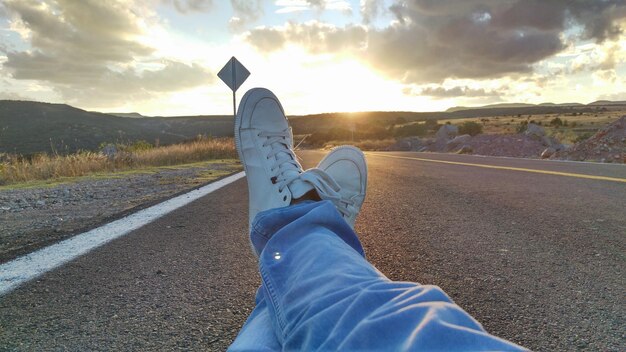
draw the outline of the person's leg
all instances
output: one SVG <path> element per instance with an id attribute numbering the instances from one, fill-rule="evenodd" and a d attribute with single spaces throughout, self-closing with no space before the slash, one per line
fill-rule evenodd
<path id="1" fill-rule="evenodd" d="M 340 188 L 339 192 L 340 199 L 336 199 L 336 207 L 341 210 L 342 217 L 350 226 L 354 226 L 354 222 L 363 203 L 365 196 L 367 180 L 367 168 L 364 154 L 357 148 L 350 146 L 341 146 L 334 149 L 321 160 L 317 168 L 336 180 Z M 239 336 L 230 348 L 232 350 L 242 351 L 257 350 L 276 350 L 281 348 L 274 331 L 263 287 L 257 291 L 256 300 L 256 307 L 241 330 Z M 265 246 L 266 238 L 257 233 L 251 235 L 251 243 L 254 243 L 254 248 L 261 248 Z M 298 203 L 305 203 L 304 198 L 299 198 Z M 314 196 L 309 198 L 319 200 L 319 197 Z M 295 212 L 295 216 L 302 215 Z M 260 253 L 255 249 L 256 255 Z"/>
<path id="2" fill-rule="evenodd" d="M 277 338 L 274 329 L 265 297 L 262 286 L 257 292 L 255 301 L 256 305 L 253 311 L 240 331 L 237 338 L 229 348 L 229 351 L 274 351 L 281 350 L 282 347 Z"/>
<path id="3" fill-rule="evenodd" d="M 258 214 L 253 224 L 251 239 L 256 250 L 260 253 L 259 264 L 262 280 L 261 293 L 262 299 L 231 348 L 236 351 L 244 346 L 253 348 L 260 330 L 268 337 L 270 322 L 276 343 L 284 350 L 368 350 L 522 350 L 518 346 L 487 334 L 477 322 L 453 302 L 438 287 L 406 282 L 392 282 L 364 259 L 362 248 L 356 235 L 330 202 L 323 201 L 270 210 Z"/>
<path id="4" fill-rule="evenodd" d="M 364 199 L 366 171 L 362 154 L 344 150 L 320 163 L 321 168 L 303 171 L 294 154 L 292 136 L 282 107 L 275 96 L 267 89 L 253 89 L 244 95 L 235 123 L 235 137 L 237 148 L 247 176 L 250 202 L 251 243 L 259 261 L 262 284 L 257 299 L 257 307 L 232 346 L 232 350 L 282 349 L 290 350 L 331 349 L 371 349 L 482 350 L 486 349 L 515 350 L 520 347 L 487 334 L 478 323 L 457 306 L 437 287 L 389 280 L 364 259 L 361 245 L 351 227 Z M 307 193 L 314 191 L 321 202 L 299 203 Z"/>

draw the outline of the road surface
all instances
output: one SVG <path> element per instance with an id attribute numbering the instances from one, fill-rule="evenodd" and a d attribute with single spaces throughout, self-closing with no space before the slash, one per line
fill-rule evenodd
<path id="1" fill-rule="evenodd" d="M 626 315 L 625 299 L 626 202 L 626 166 L 419 153 L 368 153 L 369 177 L 368 197 L 356 226 L 370 260 L 391 279 L 439 285 L 490 332 L 538 351 L 566 350 L 614 351 L 626 349 L 625 337 Z M 0 298 L 0 350 L 223 350 L 230 344 L 253 307 L 254 292 L 260 282 L 247 240 L 247 203 L 246 182 L 244 178 L 63 266 Z M 313 167 L 323 154 L 315 151 L 302 152 L 304 166 Z"/>

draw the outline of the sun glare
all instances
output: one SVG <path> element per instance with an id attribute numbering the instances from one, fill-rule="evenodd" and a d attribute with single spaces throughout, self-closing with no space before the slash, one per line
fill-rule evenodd
<path id="1" fill-rule="evenodd" d="M 288 114 L 302 114 L 328 112 L 354 112 L 372 110 L 437 110 L 441 105 L 426 98 L 405 96 L 402 92 L 402 84 L 384 77 L 362 63 L 352 58 L 339 55 L 311 55 L 301 48 L 294 46 L 265 57 L 241 57 L 240 60 L 251 69 L 252 74 L 242 89 L 248 89 L 255 86 L 266 86 L 272 88 L 279 97 L 289 97 L 285 102 L 285 108 Z"/>

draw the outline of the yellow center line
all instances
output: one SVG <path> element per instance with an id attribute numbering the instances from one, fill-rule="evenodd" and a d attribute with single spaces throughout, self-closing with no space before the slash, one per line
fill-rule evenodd
<path id="1" fill-rule="evenodd" d="M 579 178 L 626 183 L 626 178 L 620 178 L 601 176 L 581 174 L 534 169 L 523 168 L 480 164 L 461 162 L 450 161 L 411 157 L 397 156 L 378 153 L 367 152 L 366 154 L 384 157 L 402 159 L 415 160 L 429 162 L 448 164 L 457 165 L 479 167 L 484 168 L 517 171 L 535 173 L 554 175 Z"/>

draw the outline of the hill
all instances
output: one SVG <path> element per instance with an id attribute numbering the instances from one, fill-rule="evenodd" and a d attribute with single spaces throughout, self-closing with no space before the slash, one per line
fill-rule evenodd
<path id="1" fill-rule="evenodd" d="M 626 101 L 614 101 L 602 100 L 598 100 L 600 101 L 596 101 L 589 104 L 587 105 L 594 106 L 626 106 Z"/>
<path id="2" fill-rule="evenodd" d="M 218 136 L 232 136 L 233 117 L 221 116 L 207 116 L 155 117 L 129 118 L 94 112 L 90 112 L 62 104 L 54 104 L 26 101 L 15 101 L 5 100 L 0 102 L 0 153 L 10 153 L 29 154 L 41 152 L 49 152 L 70 153 L 79 150 L 95 150 L 101 143 L 128 142 L 139 140 L 145 140 L 153 143 L 158 140 L 160 144 L 171 144 L 195 137 L 199 134 Z"/>
<path id="3" fill-rule="evenodd" d="M 233 136 L 233 116 L 203 116 L 151 117 L 141 115 L 137 113 L 121 113 L 109 114 L 85 111 L 68 105 L 21 101 L 0 100 L 0 153 L 10 153 L 27 154 L 46 152 L 70 153 L 79 150 L 95 150 L 103 143 L 121 142 L 126 143 L 138 140 L 145 140 L 151 143 L 170 144 L 193 138 L 199 134 L 218 136 Z M 377 130 L 385 129 L 390 126 L 435 119 L 487 118 L 498 116 L 513 116 L 543 114 L 566 114 L 597 111 L 618 108 L 626 102 L 599 101 L 586 105 L 574 103 L 560 104 L 547 103 L 538 105 L 524 104 L 500 104 L 442 112 L 415 112 L 405 111 L 383 112 L 331 113 L 309 115 L 289 116 L 294 134 L 309 134 L 314 132 L 340 129 Z"/>
<path id="4" fill-rule="evenodd" d="M 516 103 L 503 103 L 499 104 L 494 104 L 476 107 L 470 107 L 460 106 L 452 107 L 446 110 L 446 112 L 454 112 L 466 110 L 484 109 L 497 108 L 521 108 L 535 106 L 534 104 Z"/>
<path id="5" fill-rule="evenodd" d="M 114 112 L 110 112 L 106 114 L 119 117 L 136 118 L 144 118 L 145 116 L 135 112 L 127 113 L 120 113 Z"/>
<path id="6" fill-rule="evenodd" d="M 573 108 L 595 107 L 602 106 L 617 106 L 626 105 L 626 101 L 617 101 L 601 100 L 587 104 L 575 103 L 552 103 L 548 102 L 539 104 L 515 103 L 504 103 L 473 107 L 458 106 L 447 109 L 446 112 L 455 112 L 472 110 L 503 109 L 512 109 L 533 108 L 550 107 Z"/>

